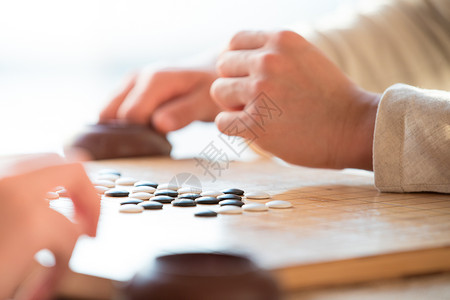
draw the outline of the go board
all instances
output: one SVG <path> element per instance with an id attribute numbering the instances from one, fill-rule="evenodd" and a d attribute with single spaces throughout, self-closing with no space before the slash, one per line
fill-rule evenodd
<path id="1" fill-rule="evenodd" d="M 245 212 L 240 215 L 220 215 L 215 218 L 195 218 L 194 214 L 200 207 L 175 207 L 165 204 L 162 210 L 148 211 L 138 214 L 122 214 L 118 212 L 118 203 L 103 199 L 98 235 L 95 239 L 83 238 L 79 240 L 70 264 L 74 277 L 92 276 L 84 285 L 87 290 L 90 283 L 98 288 L 102 278 L 117 281 L 127 281 L 150 260 L 160 254 L 194 251 L 223 251 L 246 254 L 262 267 L 272 271 L 285 291 L 311 287 L 351 283 L 450 270 L 450 195 L 430 193 L 416 193 L 404 194 L 380 193 L 373 185 L 373 175 L 369 173 L 314 169 L 281 165 L 267 159 L 250 162 L 231 162 L 228 168 L 213 180 L 194 160 L 172 160 L 168 158 L 148 158 L 144 159 L 125 159 L 86 163 L 86 169 L 90 175 L 104 168 L 113 168 L 121 171 L 123 175 L 145 180 L 169 183 L 176 174 L 190 174 L 199 179 L 204 190 L 220 190 L 226 188 L 238 188 L 248 191 L 265 191 L 272 195 L 272 200 L 289 200 L 294 208 L 281 210 L 271 209 L 261 212 Z M 51 206 L 69 216 L 72 209 L 68 200 L 63 198 L 51 201 Z M 66 290 L 67 294 L 82 292 L 79 288 L 75 291 Z M 263 204 L 269 200 L 251 200 Z"/>

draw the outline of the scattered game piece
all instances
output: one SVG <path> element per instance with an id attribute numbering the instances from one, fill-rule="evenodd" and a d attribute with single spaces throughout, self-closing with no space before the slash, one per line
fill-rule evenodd
<path id="1" fill-rule="evenodd" d="M 115 183 L 113 181 L 107 180 L 95 180 L 91 182 L 93 183 L 92 184 L 96 186 L 103 186 L 108 188 L 112 188 L 115 187 Z"/>
<path id="2" fill-rule="evenodd" d="M 128 198 L 127 200 L 120 202 L 120 205 L 134 204 L 135 205 L 143 202 L 143 200 L 132 198 Z"/>
<path id="3" fill-rule="evenodd" d="M 204 211 L 200 211 L 195 213 L 194 215 L 197 217 L 215 217 L 217 216 L 217 212 L 210 210 L 206 210 Z"/>
<path id="4" fill-rule="evenodd" d="M 205 191 L 201 193 L 200 192 L 201 196 L 210 197 L 216 197 L 223 194 L 222 192 L 218 191 Z"/>
<path id="5" fill-rule="evenodd" d="M 248 192 L 244 194 L 246 198 L 251 199 L 267 199 L 271 198 L 270 194 L 267 193 L 262 191 L 258 191 L 254 192 Z"/>
<path id="6" fill-rule="evenodd" d="M 109 188 L 104 186 L 94 186 L 94 187 L 96 190 L 98 194 L 104 194 L 108 189 L 109 191 Z"/>
<path id="7" fill-rule="evenodd" d="M 202 192 L 201 188 L 193 186 L 186 186 L 179 189 L 178 188 L 178 193 L 181 194 L 200 194 Z"/>
<path id="8" fill-rule="evenodd" d="M 218 204 L 219 202 L 220 201 L 217 198 L 213 197 L 204 196 L 206 197 L 200 197 L 196 199 L 195 200 L 197 204 Z"/>
<path id="9" fill-rule="evenodd" d="M 129 196 L 129 192 L 126 190 L 114 188 L 112 189 L 110 189 L 104 192 L 105 196 L 112 197 L 127 197 Z"/>
<path id="10" fill-rule="evenodd" d="M 122 177 L 116 180 L 116 185 L 129 186 L 131 186 L 138 181 L 137 179 L 130 177 Z"/>
<path id="11" fill-rule="evenodd" d="M 115 174 L 103 174 L 96 177 L 97 180 L 106 180 L 115 181 L 120 178 L 120 176 Z"/>
<path id="12" fill-rule="evenodd" d="M 158 187 L 158 183 L 150 181 L 141 180 L 134 183 L 134 185 L 135 187 L 146 186 L 152 187 L 156 189 Z"/>
<path id="13" fill-rule="evenodd" d="M 189 199 L 194 200 L 202 196 L 199 194 L 191 193 L 187 193 L 185 194 L 179 195 L 178 198 L 181 199 Z"/>
<path id="14" fill-rule="evenodd" d="M 183 207 L 187 207 L 196 206 L 196 202 L 194 200 L 188 199 L 176 199 L 178 200 L 174 200 L 172 203 L 173 206 Z"/>
<path id="15" fill-rule="evenodd" d="M 163 204 L 159 202 L 153 201 L 147 201 L 137 204 L 141 206 L 145 209 L 148 210 L 154 210 L 161 209 L 163 208 Z"/>
<path id="16" fill-rule="evenodd" d="M 158 185 L 158 189 L 165 190 L 171 190 L 176 191 L 181 187 L 176 184 L 172 183 L 162 183 Z"/>
<path id="17" fill-rule="evenodd" d="M 162 195 L 160 196 L 151 197 L 149 200 L 152 201 L 154 201 L 165 204 L 168 203 L 170 203 L 176 199 L 173 197 Z"/>
<path id="18" fill-rule="evenodd" d="M 230 206 L 228 205 L 234 206 L 238 206 L 240 207 L 244 205 L 244 202 L 243 202 L 239 200 L 230 199 L 228 200 L 224 200 L 219 202 L 219 205 L 222 206 Z"/>
<path id="19" fill-rule="evenodd" d="M 248 203 L 244 205 L 243 204 L 242 209 L 245 211 L 255 212 L 266 211 L 268 210 L 268 208 L 265 204 L 259 203 Z"/>
<path id="20" fill-rule="evenodd" d="M 119 176 L 121 176 L 121 174 L 118 170 L 112 169 L 103 169 L 98 172 L 99 175 L 108 174 L 113 174 Z"/>
<path id="21" fill-rule="evenodd" d="M 229 194 L 223 194 L 225 195 L 221 195 L 217 196 L 217 198 L 219 201 L 226 200 L 242 200 L 242 197 L 238 196 L 239 195 Z"/>
<path id="22" fill-rule="evenodd" d="M 133 193 L 144 192 L 152 194 L 157 190 L 153 187 L 151 186 L 147 186 L 143 185 L 145 186 L 136 186 L 132 188 L 131 188 L 130 192 Z"/>
<path id="23" fill-rule="evenodd" d="M 121 205 L 119 209 L 119 212 L 124 213 L 141 213 L 144 209 L 144 207 L 140 205 L 130 204 L 123 204 L 125 205 Z"/>
<path id="24" fill-rule="evenodd" d="M 242 196 L 244 193 L 244 191 L 240 189 L 235 188 L 232 188 L 224 190 L 223 189 L 222 193 L 227 194 L 232 194 Z"/>
<path id="25" fill-rule="evenodd" d="M 128 196 L 131 198 L 134 198 L 142 200 L 149 200 L 152 196 L 153 198 L 153 195 L 149 193 L 143 192 L 135 192 L 137 193 L 132 193 Z"/>
<path id="26" fill-rule="evenodd" d="M 121 202 L 120 212 L 140 212 L 144 209 L 149 210 L 153 210 L 162 209 L 164 204 L 172 203 L 173 206 L 184 207 L 190 207 L 198 205 L 214 205 L 219 204 L 220 208 L 216 211 L 210 210 L 200 211 L 194 214 L 197 217 L 216 217 L 218 213 L 223 214 L 240 214 L 244 211 L 253 212 L 257 212 L 266 211 L 270 208 L 289 208 L 293 206 L 289 201 L 276 200 L 270 201 L 265 204 L 253 202 L 245 204 L 242 200 L 243 195 L 247 199 L 270 199 L 271 195 L 263 191 L 244 192 L 243 190 L 235 188 L 226 189 L 222 191 L 213 191 L 215 190 L 204 191 L 200 188 L 195 186 L 186 186 L 180 187 L 176 184 L 172 182 L 159 184 L 155 182 L 144 180 L 139 180 L 129 177 L 120 177 L 120 171 L 110 169 L 106 169 L 99 172 L 97 179 L 93 182 L 98 193 L 110 197 L 129 197 Z M 130 190 L 124 189 L 114 188 L 115 184 L 125 186 L 135 185 Z M 66 192 L 64 188 L 60 187 L 61 193 Z M 47 198 L 50 199 L 58 199 L 56 198 Z"/>
<path id="27" fill-rule="evenodd" d="M 178 195 L 177 191 L 172 190 L 168 189 L 163 189 L 159 190 L 159 189 L 154 192 L 155 197 L 156 196 L 160 196 L 163 195 L 173 197 L 177 197 Z"/>
<path id="28" fill-rule="evenodd" d="M 59 199 L 59 194 L 55 192 L 47 192 L 45 198 L 48 200 L 52 200 Z"/>
<path id="29" fill-rule="evenodd" d="M 242 214 L 242 210 L 241 207 L 237 206 L 233 206 L 229 205 L 230 206 L 224 206 L 220 207 L 217 211 L 217 213 L 222 214 Z"/>
<path id="30" fill-rule="evenodd" d="M 293 206 L 290 202 L 282 200 L 274 200 L 266 203 L 266 206 L 269 208 L 291 208 Z"/>

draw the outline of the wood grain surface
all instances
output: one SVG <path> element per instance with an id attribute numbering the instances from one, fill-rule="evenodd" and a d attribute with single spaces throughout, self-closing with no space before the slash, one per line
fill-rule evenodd
<path id="1" fill-rule="evenodd" d="M 379 192 L 373 185 L 372 173 L 313 169 L 283 165 L 267 159 L 250 162 L 230 162 L 226 169 L 214 170 L 213 177 L 204 167 L 204 162 L 193 160 L 173 160 L 166 158 L 113 160 L 87 163 L 86 168 L 93 179 L 100 168 L 113 168 L 121 171 L 123 175 L 162 183 L 177 179 L 192 182 L 198 180 L 204 190 L 219 190 L 234 187 L 250 191 L 262 190 L 270 193 L 273 199 L 288 200 L 295 206 L 290 209 L 271 209 L 266 212 L 245 212 L 241 215 L 220 215 L 216 218 L 196 218 L 193 213 L 204 208 L 216 208 L 217 206 L 199 206 L 191 208 L 173 207 L 168 203 L 161 211 L 145 211 L 139 214 L 122 214 L 118 212 L 120 199 L 102 197 L 102 209 L 97 239 L 83 238 L 78 243 L 71 261 L 71 267 L 78 277 L 87 275 L 120 281 L 127 281 L 158 254 L 192 251 L 222 251 L 246 254 L 262 267 L 271 270 L 279 280 L 284 290 L 289 291 L 305 288 L 351 283 L 429 273 L 450 270 L 450 195 L 429 193 L 396 194 Z M 70 200 L 62 198 L 51 202 L 52 207 L 70 217 L 72 208 Z M 269 200 L 250 200 L 263 203 Z"/>

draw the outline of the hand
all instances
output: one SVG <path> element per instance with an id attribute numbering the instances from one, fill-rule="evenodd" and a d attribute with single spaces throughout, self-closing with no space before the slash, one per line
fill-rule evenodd
<path id="1" fill-rule="evenodd" d="M 100 115 L 100 123 L 115 119 L 119 119 L 138 124 L 152 124 L 158 130 L 165 133 L 182 128 L 195 120 L 206 121 L 212 121 L 219 112 L 219 108 L 211 99 L 209 93 L 210 85 L 217 77 L 214 71 L 205 70 L 175 69 L 167 69 L 154 72 L 142 72 L 132 77 L 120 92 L 103 110 Z"/>
<path id="2" fill-rule="evenodd" d="M 350 167 L 372 169 L 372 144 L 375 120 L 379 96 L 362 90 L 353 83 L 315 47 L 299 35 L 288 30 L 275 33 L 261 32 L 241 32 L 234 36 L 229 45 L 229 49 L 220 56 L 217 63 L 218 78 L 211 87 L 211 95 L 220 106 L 229 111 L 218 114 L 215 121 L 220 131 L 230 135 L 237 135 L 252 140 L 254 144 L 290 163 L 313 167 L 339 168 Z M 274 111 L 264 111 L 262 100 L 256 98 L 263 92 L 270 99 L 264 104 L 271 103 Z M 237 119 L 245 130 L 229 130 L 237 124 Z M 261 118 L 261 113 L 266 114 L 265 118 Z"/>
<path id="3" fill-rule="evenodd" d="M 78 237 L 83 233 L 95 237 L 100 210 L 100 199 L 81 165 L 77 163 L 65 163 L 61 157 L 54 155 L 44 155 L 22 161 L 13 166 L 8 175 L 0 178 L 0 196 L 2 208 L 0 212 L 1 225 L 0 230 L 0 278 L 0 300 L 10 297 L 16 287 L 24 280 L 35 253 L 42 249 L 49 249 L 54 254 L 56 263 L 54 267 L 45 272 L 45 277 L 32 282 L 33 290 L 25 288 L 19 291 L 19 298 L 30 299 L 44 299 L 49 297 L 58 279 L 66 268 Z M 74 222 L 49 207 L 49 202 L 45 198 L 46 193 L 58 186 L 64 186 L 73 202 L 75 210 Z"/>

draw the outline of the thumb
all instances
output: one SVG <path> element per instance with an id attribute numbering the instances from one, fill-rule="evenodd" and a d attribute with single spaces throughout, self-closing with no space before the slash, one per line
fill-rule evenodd
<path id="1" fill-rule="evenodd" d="M 249 115 L 244 111 L 235 111 L 233 112 L 222 112 L 218 114 L 215 120 L 215 124 L 220 131 L 226 135 L 233 136 L 238 136 L 246 139 L 251 141 L 255 140 L 258 136 L 259 129 L 257 125 Z"/>
<path id="2" fill-rule="evenodd" d="M 199 118 L 202 107 L 199 107 L 198 102 L 198 95 L 195 93 L 190 93 L 190 94 L 183 96 L 178 97 L 164 104 L 155 110 L 152 120 L 154 127 L 158 130 L 165 133 L 183 128 L 195 120 L 198 120 Z"/>

